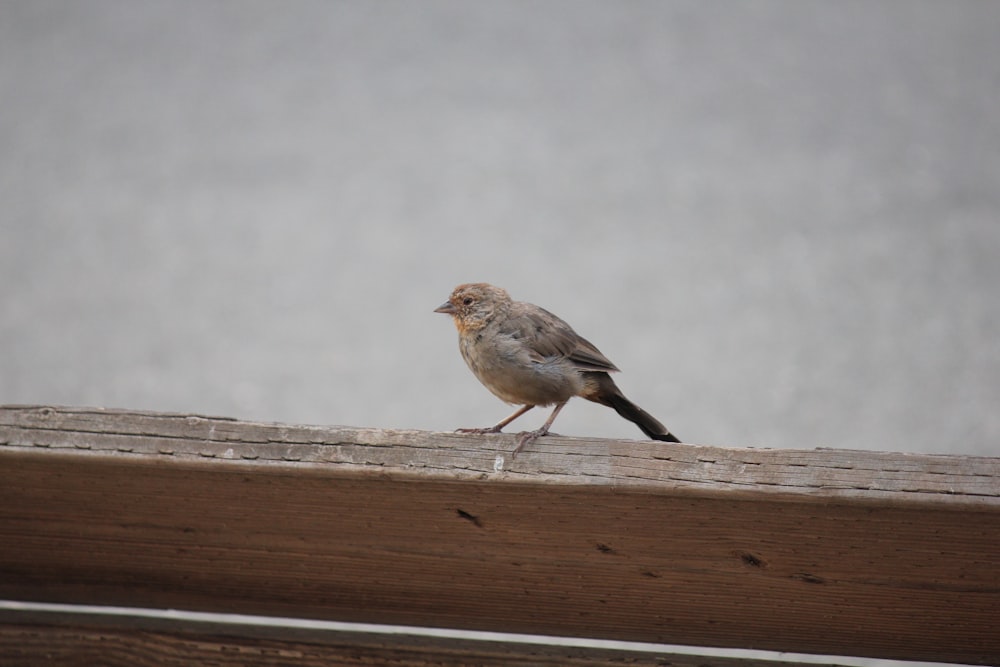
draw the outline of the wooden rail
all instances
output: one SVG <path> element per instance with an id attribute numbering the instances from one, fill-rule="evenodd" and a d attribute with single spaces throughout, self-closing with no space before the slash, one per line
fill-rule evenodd
<path id="1" fill-rule="evenodd" d="M 512 462 L 513 437 L 251 423 L 219 418 L 90 409 L 0 406 L 0 599 L 217 612 L 827 654 L 987 664 L 1000 664 L 1000 459 L 835 450 L 730 449 L 651 442 L 546 437 Z M 31 636 L 85 647 L 97 636 L 153 646 L 162 636 L 140 623 L 50 622 L 8 611 L 0 614 L 0 664 L 18 664 Z M 248 651 L 262 642 L 317 646 L 291 636 L 239 638 L 228 640 Z M 466 650 L 433 645 L 431 655 L 448 665 L 469 662 Z M 174 640 L 205 647 L 175 627 Z"/>

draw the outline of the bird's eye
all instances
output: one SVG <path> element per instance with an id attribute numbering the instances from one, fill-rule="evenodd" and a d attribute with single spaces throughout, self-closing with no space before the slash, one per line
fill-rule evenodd
<path id="1" fill-rule="evenodd" d="M 472 305 L 473 301 L 474 301 L 473 298 L 469 297 L 465 297 L 463 300 L 463 305 L 468 306 Z"/>

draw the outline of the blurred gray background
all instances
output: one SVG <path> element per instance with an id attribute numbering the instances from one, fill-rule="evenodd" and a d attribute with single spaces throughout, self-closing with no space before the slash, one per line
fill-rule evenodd
<path id="1" fill-rule="evenodd" d="M 432 312 L 460 282 L 489 281 L 559 314 L 622 368 L 620 387 L 686 441 L 734 446 L 815 447 L 1000 454 L 1000 2 L 657 2 L 513 1 L 334 2 L 2 0 L 0 9 L 0 403 L 47 403 L 194 412 L 272 421 L 446 430 L 491 424 L 510 412 L 465 369 L 450 320 Z M 639 438 L 642 433 L 607 409 L 578 399 L 555 422 L 559 434 Z M 537 411 L 516 424 L 534 428 L 545 416 Z"/>

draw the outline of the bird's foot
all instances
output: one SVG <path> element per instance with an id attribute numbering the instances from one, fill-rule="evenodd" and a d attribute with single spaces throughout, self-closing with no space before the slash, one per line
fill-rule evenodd
<path id="1" fill-rule="evenodd" d="M 511 455 L 512 459 L 516 458 L 517 454 L 523 450 L 528 445 L 532 443 L 540 437 L 545 435 L 549 432 L 547 428 L 542 428 L 532 431 L 520 432 L 519 439 L 517 447 L 513 451 Z"/>

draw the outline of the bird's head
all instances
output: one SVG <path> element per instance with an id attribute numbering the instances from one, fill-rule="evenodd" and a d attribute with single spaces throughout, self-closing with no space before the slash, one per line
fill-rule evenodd
<path id="1" fill-rule="evenodd" d="M 470 283 L 457 286 L 446 302 L 433 311 L 436 312 L 451 315 L 460 333 L 477 330 L 484 326 L 499 313 L 506 310 L 511 302 L 511 298 L 505 290 L 486 283 Z"/>

